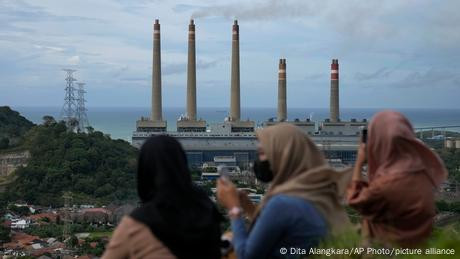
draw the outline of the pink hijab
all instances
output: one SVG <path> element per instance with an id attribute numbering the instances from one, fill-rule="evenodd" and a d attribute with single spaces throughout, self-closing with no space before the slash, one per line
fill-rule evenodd
<path id="1" fill-rule="evenodd" d="M 388 174 L 393 174 L 406 173 L 421 171 L 425 172 L 432 182 L 435 187 L 439 186 L 446 178 L 448 174 L 441 159 L 422 142 L 416 138 L 411 124 L 402 114 L 394 111 L 384 111 L 376 114 L 369 125 L 368 143 L 367 147 L 368 161 L 368 174 L 370 182 L 377 177 Z"/>

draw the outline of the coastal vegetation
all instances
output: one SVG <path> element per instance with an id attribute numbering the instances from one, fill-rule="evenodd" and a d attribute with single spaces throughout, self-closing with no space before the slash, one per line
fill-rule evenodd
<path id="1" fill-rule="evenodd" d="M 71 193 L 73 204 L 94 204 L 98 205 L 114 203 L 136 199 L 135 174 L 137 150 L 124 140 L 113 140 L 107 135 L 89 128 L 87 133 L 76 133 L 69 130 L 63 121 L 57 121 L 51 116 L 43 116 L 43 123 L 35 126 L 17 113 L 8 108 L 2 108 L 0 117 L 3 123 L 1 128 L 3 136 L 12 136 L 11 131 L 16 130 L 14 143 L 17 143 L 16 147 L 30 152 L 31 156 L 26 166 L 18 168 L 15 173 L 15 180 L 9 185 L 0 200 L 21 201 L 31 204 L 56 207 L 64 205 L 63 193 Z"/>
<path id="2" fill-rule="evenodd" d="M 22 116 L 16 111 L 7 106 L 0 106 L 0 150 L 11 148 L 20 145 L 23 139 L 24 134 L 31 128 L 35 125 L 34 124 Z"/>

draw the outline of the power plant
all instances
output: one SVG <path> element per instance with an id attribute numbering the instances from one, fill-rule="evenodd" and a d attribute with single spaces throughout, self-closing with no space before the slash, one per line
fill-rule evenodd
<path id="1" fill-rule="evenodd" d="M 205 120 L 197 119 L 197 108 L 196 97 L 197 93 L 196 76 L 196 29 L 194 20 L 190 20 L 188 28 L 188 45 L 186 114 L 178 119 L 176 131 L 167 131 L 167 122 L 162 119 L 162 109 L 160 24 L 158 19 L 154 22 L 153 35 L 152 104 L 152 113 L 150 118 L 142 117 L 136 124 L 136 129 L 132 136 L 132 144 L 139 148 L 145 140 L 151 136 L 164 134 L 176 137 L 185 149 L 190 166 L 198 167 L 207 162 L 214 161 L 214 158 L 223 156 L 234 157 L 238 165 L 244 166 L 256 157 L 256 129 L 254 121 L 246 120 L 241 120 L 240 85 L 240 75 L 239 26 L 236 19 L 232 26 L 232 37 L 230 79 L 230 114 L 224 118 L 222 123 L 208 125 Z M 288 121 L 287 98 L 287 79 L 286 58 L 280 58 L 278 66 L 278 80 L 277 117 L 263 122 L 262 127 L 267 127 L 282 122 L 291 123 L 299 127 L 310 136 L 319 148 L 323 150 L 329 159 L 338 160 L 342 163 L 349 163 L 355 160 L 361 127 L 368 125 L 366 120 L 358 121 L 354 119 L 347 121 L 340 120 L 339 101 L 339 70 L 338 59 L 333 59 L 331 66 L 330 111 L 330 118 L 322 122 L 315 123 L 309 119 L 303 120 L 296 119 Z"/>

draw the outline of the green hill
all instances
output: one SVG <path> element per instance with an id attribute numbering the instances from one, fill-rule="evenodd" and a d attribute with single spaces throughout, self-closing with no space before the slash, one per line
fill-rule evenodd
<path id="1" fill-rule="evenodd" d="M 34 124 L 22 116 L 16 111 L 7 106 L 0 106 L 0 150 L 9 148 L 14 147 L 20 145 L 23 136 L 28 130 L 34 126 Z"/>
<path id="2" fill-rule="evenodd" d="M 19 168 L 15 172 L 15 180 L 7 186 L 4 198 L 10 201 L 23 201 L 33 204 L 48 206 L 59 206 L 63 204 L 63 193 L 72 192 L 73 203 L 84 203 L 103 204 L 136 199 L 135 174 L 137 150 L 124 140 L 114 140 L 101 132 L 92 130 L 88 133 L 76 133 L 68 131 L 64 122 L 56 122 L 51 116 L 45 116 L 43 124 L 32 127 L 27 133 L 18 136 L 23 138 L 20 149 L 29 150 L 31 156 L 26 167 Z"/>

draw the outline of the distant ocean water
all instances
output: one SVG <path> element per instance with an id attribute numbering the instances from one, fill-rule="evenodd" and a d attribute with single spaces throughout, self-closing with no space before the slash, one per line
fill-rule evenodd
<path id="1" fill-rule="evenodd" d="M 112 138 L 118 138 L 130 141 L 132 132 L 135 130 L 135 122 L 142 116 L 149 117 L 151 108 L 129 107 L 88 107 L 88 118 L 91 125 L 95 129 L 111 135 Z M 396 109 L 408 117 L 415 127 L 447 126 L 448 125 L 460 125 L 460 109 Z M 50 115 L 58 119 L 61 111 L 61 107 L 12 107 L 28 119 L 36 123 L 41 123 L 43 115 Z M 325 108 L 288 108 L 288 115 L 289 121 L 297 118 L 304 120 L 311 117 L 313 121 L 322 121 L 329 116 L 329 109 Z M 249 118 L 259 124 L 271 117 L 276 117 L 277 112 L 276 108 L 241 108 L 242 120 Z M 343 120 L 349 120 L 353 118 L 360 120 L 365 118 L 370 120 L 373 115 L 382 109 L 360 108 L 342 108 L 340 116 Z M 208 124 L 211 123 L 222 122 L 228 113 L 228 108 L 198 108 L 198 116 L 206 120 Z M 176 126 L 176 121 L 181 114 L 185 114 L 185 108 L 172 108 L 165 107 L 163 110 L 163 116 L 168 122 L 168 130 L 175 130 Z M 459 131 L 460 129 L 456 127 L 455 131 Z"/>

